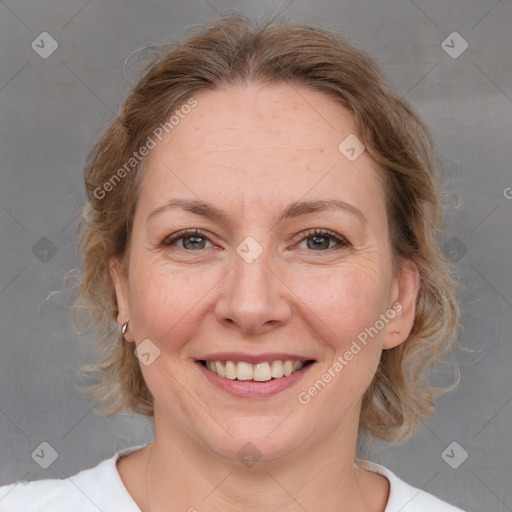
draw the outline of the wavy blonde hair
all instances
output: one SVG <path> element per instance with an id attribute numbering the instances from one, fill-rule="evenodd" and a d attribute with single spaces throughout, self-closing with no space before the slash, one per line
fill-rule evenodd
<path id="1" fill-rule="evenodd" d="M 450 265 L 441 253 L 437 239 L 443 209 L 439 196 L 439 174 L 431 137 L 427 128 L 415 111 L 387 85 L 373 60 L 337 35 L 316 27 L 272 22 L 256 26 L 240 15 L 227 15 L 200 29 L 183 42 L 160 48 L 142 70 L 139 80 L 124 100 L 120 113 L 109 125 L 89 153 L 84 172 L 87 200 L 81 224 L 81 244 L 84 272 L 76 308 L 88 310 L 88 325 L 100 332 L 102 357 L 98 364 L 86 367 L 85 372 L 93 372 L 98 378 L 85 392 L 101 406 L 100 414 L 112 414 L 125 410 L 152 416 L 153 401 L 131 344 L 125 343 L 116 326 L 117 304 L 108 264 L 111 257 L 123 258 L 131 230 L 143 160 L 110 187 L 105 186 L 146 142 L 148 137 L 179 108 L 201 91 L 257 81 L 264 84 L 283 82 L 294 83 L 323 93 L 349 107 L 354 114 L 358 133 L 368 152 L 380 165 L 383 174 L 392 249 L 395 263 L 408 258 L 416 263 L 421 279 L 414 327 L 405 343 L 383 352 L 377 372 L 363 399 L 360 421 L 360 432 L 396 442 L 412 434 L 418 423 L 431 415 L 434 403 L 442 391 L 430 384 L 430 371 L 439 360 L 450 352 L 456 340 L 459 315 Z"/>

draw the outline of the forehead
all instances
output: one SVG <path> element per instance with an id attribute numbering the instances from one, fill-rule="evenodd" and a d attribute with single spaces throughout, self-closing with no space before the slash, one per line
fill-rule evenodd
<path id="1" fill-rule="evenodd" d="M 159 146 L 162 150 L 171 145 L 174 152 L 185 152 L 191 156 L 206 152 L 217 152 L 222 149 L 234 155 L 238 151 L 254 151 L 264 155 L 270 152 L 273 156 L 286 153 L 303 157 L 309 152 L 323 152 L 329 149 L 337 150 L 341 137 L 356 131 L 353 114 L 349 109 L 325 94 L 291 83 L 264 84 L 252 83 L 242 86 L 232 86 L 225 88 L 201 92 L 196 96 L 197 106 L 176 125 Z"/>
<path id="2" fill-rule="evenodd" d="M 303 196 L 309 199 L 322 199 L 343 196 L 343 199 L 375 206 L 383 205 L 383 192 L 379 166 L 365 151 L 354 161 L 348 160 L 339 150 L 340 143 L 348 136 L 356 132 L 354 117 L 349 109 L 325 94 L 293 84 L 285 83 L 267 85 L 252 84 L 201 92 L 194 97 L 197 103 L 151 151 L 146 160 L 141 193 L 153 204 L 170 200 L 175 195 L 206 199 L 205 195 L 227 201 L 232 205 L 238 196 L 264 207 L 266 202 L 271 203 L 296 200 Z"/>

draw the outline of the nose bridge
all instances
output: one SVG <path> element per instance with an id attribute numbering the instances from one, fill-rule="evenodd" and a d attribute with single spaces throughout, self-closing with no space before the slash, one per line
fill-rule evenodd
<path id="1" fill-rule="evenodd" d="M 255 332 L 265 326 L 285 321 L 289 315 L 289 307 L 284 296 L 281 284 L 269 267 L 271 263 L 271 255 L 269 251 L 253 239 L 245 239 L 237 248 L 233 256 L 231 277 L 226 282 L 226 288 L 222 297 L 217 306 L 217 317 L 221 321 L 237 324 L 240 329 L 247 332 Z"/>
<path id="2" fill-rule="evenodd" d="M 234 279 L 235 291 L 239 297 L 243 297 L 250 304 L 252 298 L 254 302 L 262 302 L 270 300 L 272 284 L 272 274 L 268 267 L 269 263 L 269 257 L 268 250 L 263 250 L 259 253 L 252 247 L 243 246 L 241 243 L 233 260 Z"/>

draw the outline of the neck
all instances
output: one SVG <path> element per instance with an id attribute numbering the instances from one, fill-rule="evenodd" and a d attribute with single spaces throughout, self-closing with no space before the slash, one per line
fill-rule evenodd
<path id="1" fill-rule="evenodd" d="M 144 512 L 155 510 L 175 510 L 223 512 L 239 511 L 250 512 L 268 509 L 282 512 L 295 511 L 301 508 L 307 510 L 334 510 L 338 512 L 383 512 L 387 501 L 388 487 L 386 478 L 365 471 L 353 465 L 357 440 L 357 427 L 336 433 L 329 442 L 321 441 L 305 449 L 299 449 L 283 458 L 273 461 L 261 460 L 251 467 L 220 457 L 193 440 L 178 429 L 174 428 L 155 412 L 155 440 L 147 455 L 147 464 L 142 465 L 146 471 L 144 477 L 147 502 L 143 508 Z"/>

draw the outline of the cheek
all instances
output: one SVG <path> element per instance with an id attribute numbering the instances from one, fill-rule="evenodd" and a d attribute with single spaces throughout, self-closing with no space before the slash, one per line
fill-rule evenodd
<path id="1" fill-rule="evenodd" d="M 295 289 L 299 298 L 311 312 L 308 316 L 315 321 L 318 332 L 322 332 L 333 348 L 344 350 L 346 345 L 361 332 L 374 324 L 389 307 L 388 301 L 390 281 L 386 277 L 386 271 L 374 265 L 358 264 L 354 265 L 341 266 L 334 271 L 331 269 L 327 272 L 318 272 L 313 276 L 305 276 L 296 277 Z"/>
<path id="2" fill-rule="evenodd" d="M 184 344 L 187 336 L 192 334 L 200 320 L 195 318 L 204 306 L 208 299 L 208 291 L 212 289 L 218 280 L 214 272 L 207 273 L 201 272 L 200 278 L 192 268 L 185 271 L 171 270 L 163 263 L 157 261 L 151 262 L 147 256 L 141 265 L 134 264 L 132 275 L 134 280 L 130 283 L 130 289 L 136 291 L 130 298 L 132 318 L 136 329 L 136 336 L 138 340 L 148 338 L 155 342 L 161 350 L 171 350 Z"/>
<path id="3" fill-rule="evenodd" d="M 319 366 L 318 372 L 311 376 L 301 389 L 297 397 L 300 404 L 308 404 L 320 413 L 328 409 L 334 423 L 340 423 L 348 410 L 359 401 L 370 384 L 378 366 L 381 354 L 381 342 L 383 330 L 375 328 L 376 322 L 381 322 L 381 315 L 387 311 L 388 285 L 384 270 L 374 268 L 372 272 L 365 266 L 356 268 L 352 267 L 336 275 L 322 278 L 318 275 L 314 288 L 302 288 L 301 292 L 305 303 L 309 309 L 309 323 L 314 327 L 315 341 L 323 346 L 319 353 L 324 354 Z"/>
<path id="4" fill-rule="evenodd" d="M 369 265 L 355 265 L 324 277 L 316 276 L 314 287 L 303 287 L 300 292 L 310 310 L 309 316 L 317 344 L 321 344 L 323 355 L 320 372 L 314 379 L 311 397 L 315 396 L 318 391 L 316 384 L 318 378 L 329 382 L 327 387 L 331 390 L 323 394 L 318 403 L 328 403 L 340 413 L 361 397 L 373 378 L 381 356 L 383 328 L 381 317 L 388 309 L 389 286 L 390 282 L 384 269 Z"/>

